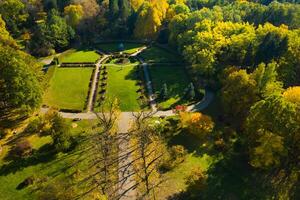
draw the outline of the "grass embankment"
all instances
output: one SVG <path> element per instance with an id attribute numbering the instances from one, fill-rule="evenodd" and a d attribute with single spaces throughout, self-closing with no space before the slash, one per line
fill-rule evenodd
<path id="1" fill-rule="evenodd" d="M 54 107 L 62 109 L 79 110 L 83 110 L 84 108 L 88 93 L 90 79 L 92 74 L 93 68 L 56 68 L 53 75 L 52 79 L 50 81 L 50 85 L 45 95 L 44 99 L 44 103 L 48 106 Z"/>

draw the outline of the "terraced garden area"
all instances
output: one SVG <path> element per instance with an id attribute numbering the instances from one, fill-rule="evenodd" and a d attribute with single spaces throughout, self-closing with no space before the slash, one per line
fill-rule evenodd
<path id="1" fill-rule="evenodd" d="M 100 111 L 100 107 L 118 98 L 121 111 L 136 111 L 147 107 L 148 98 L 145 96 L 149 95 L 144 80 L 143 67 L 138 67 L 140 64 L 136 58 L 124 55 L 116 55 L 112 56 L 108 56 L 108 60 L 101 64 L 97 79 L 96 90 L 93 95 L 92 111 Z M 92 75 L 93 67 L 89 66 L 88 68 L 80 67 L 76 68 L 72 67 L 72 63 L 77 63 L 94 62 L 100 58 L 100 55 L 96 53 L 96 50 L 90 50 L 73 49 L 65 52 L 59 57 L 60 62 L 69 63 L 71 68 L 57 68 L 50 82 L 50 87 L 44 98 L 44 104 L 51 107 L 55 107 L 65 110 L 71 110 L 84 111 L 88 96 L 88 92 L 91 87 L 89 84 L 93 79 Z M 173 109 L 176 105 L 193 103 L 197 98 L 192 100 L 184 98 L 187 89 L 191 83 L 191 81 L 186 73 L 185 69 L 181 64 L 183 63 L 181 58 L 167 50 L 155 46 L 151 46 L 141 52 L 139 56 L 143 58 L 146 63 L 162 63 L 148 66 L 148 72 L 151 79 L 153 90 L 156 95 L 157 108 L 161 110 Z M 108 53 L 114 53 L 119 51 L 120 43 L 106 43 L 102 44 L 97 44 L 96 47 L 103 50 Z M 144 46 L 144 44 L 130 43 L 123 43 L 125 53 L 134 53 Z M 167 86 L 167 93 L 166 98 L 161 98 L 162 89 Z"/>
<path id="2" fill-rule="evenodd" d="M 52 79 L 49 84 L 50 86 L 47 91 L 44 97 L 44 104 L 54 107 L 62 109 L 76 110 L 83 111 L 85 106 L 85 104 L 88 94 L 89 84 L 93 70 L 93 68 L 61 68 L 59 67 L 55 69 Z"/>

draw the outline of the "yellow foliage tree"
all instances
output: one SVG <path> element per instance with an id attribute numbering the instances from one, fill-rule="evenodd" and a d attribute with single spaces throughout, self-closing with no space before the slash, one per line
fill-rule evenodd
<path id="1" fill-rule="evenodd" d="M 144 2 L 138 15 L 138 18 L 136 23 L 136 27 L 134 31 L 134 35 L 138 38 L 153 38 L 156 36 L 162 25 L 162 23 L 166 16 L 169 5 L 167 1 L 168 0 L 149 0 Z"/>
<path id="2" fill-rule="evenodd" d="M 17 48 L 17 45 L 13 38 L 11 37 L 9 33 L 6 29 L 6 24 L 2 18 L 0 13 L 0 44 L 6 45 L 10 46 L 14 48 Z"/>
<path id="3" fill-rule="evenodd" d="M 184 128 L 188 129 L 189 132 L 201 138 L 205 138 L 209 133 L 211 133 L 214 127 L 214 123 L 211 118 L 211 117 L 208 116 L 198 112 L 194 113 L 184 112 L 180 112 L 181 127 Z"/>
<path id="4" fill-rule="evenodd" d="M 131 5 L 134 10 L 137 11 L 141 6 L 144 2 L 146 0 L 130 0 Z"/>
<path id="5" fill-rule="evenodd" d="M 82 18 L 84 14 L 83 7 L 80 5 L 70 5 L 64 8 L 64 13 L 67 21 L 69 25 L 71 25 L 73 27 L 77 26 Z"/>
<path id="6" fill-rule="evenodd" d="M 267 131 L 262 130 L 258 130 L 259 133 L 263 135 L 258 139 L 257 143 L 260 144 L 252 150 L 250 154 L 250 156 L 251 162 L 250 160 L 251 165 L 257 168 L 268 168 L 279 164 L 280 162 L 280 158 L 284 153 L 285 149 L 284 148 L 283 137 L 277 135 Z"/>
<path id="7" fill-rule="evenodd" d="M 300 106 L 300 86 L 294 86 L 296 87 L 291 87 L 286 90 L 283 94 L 284 98 L 291 102 L 296 104 L 296 105 Z"/>

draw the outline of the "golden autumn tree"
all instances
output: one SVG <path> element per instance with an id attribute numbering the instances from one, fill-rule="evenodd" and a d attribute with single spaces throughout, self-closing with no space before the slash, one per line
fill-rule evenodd
<path id="1" fill-rule="evenodd" d="M 149 0 L 144 2 L 140 9 L 136 23 L 136 26 L 134 32 L 135 37 L 140 38 L 155 38 L 155 37 L 159 31 L 166 16 L 169 5 L 167 1 L 168 0 Z"/>
<path id="2" fill-rule="evenodd" d="M 134 171 L 135 179 L 137 183 L 137 193 L 138 199 L 156 199 L 156 194 L 155 190 L 164 180 L 159 172 L 159 168 L 162 163 L 164 155 L 166 151 L 165 146 L 162 141 L 156 129 L 150 125 L 150 123 L 153 113 L 147 113 L 142 112 L 135 114 L 134 122 L 131 128 L 131 133 L 130 142 L 131 146 L 137 148 L 131 153 L 134 159 L 133 166 Z"/>
<path id="3" fill-rule="evenodd" d="M 180 114 L 181 126 L 182 128 L 186 128 L 190 133 L 199 137 L 202 139 L 203 139 L 210 133 L 211 133 L 214 127 L 214 123 L 211 118 L 212 117 L 203 114 L 199 112 L 194 113 L 186 112 L 181 112 Z"/>
<path id="4" fill-rule="evenodd" d="M 300 105 L 300 86 L 294 86 L 296 87 L 291 87 L 286 90 L 283 94 L 283 97 L 287 100 L 298 105 L 299 107 Z"/>
<path id="5" fill-rule="evenodd" d="M 17 48 L 17 44 L 14 39 L 10 36 L 10 34 L 6 29 L 6 24 L 4 20 L 3 21 L 2 17 L 0 13 L 0 44 L 6 45 L 10 46 L 14 48 Z"/>
<path id="6" fill-rule="evenodd" d="M 84 14 L 83 7 L 80 5 L 70 5 L 64 8 L 64 14 L 69 25 L 73 27 L 76 27 L 78 25 Z"/>
<path id="7" fill-rule="evenodd" d="M 131 7 L 136 11 L 139 9 L 144 2 L 146 0 L 130 0 Z"/>

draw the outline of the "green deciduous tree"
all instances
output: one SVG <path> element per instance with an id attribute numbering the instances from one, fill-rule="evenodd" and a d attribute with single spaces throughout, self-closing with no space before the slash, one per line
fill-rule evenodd
<path id="1" fill-rule="evenodd" d="M 55 147 L 58 152 L 62 151 L 66 151 L 69 150 L 72 144 L 72 139 L 70 129 L 71 129 L 70 125 L 66 122 L 66 120 L 61 117 L 57 112 L 54 112 L 52 116 L 51 117 L 50 122 L 51 126 L 50 133 L 53 140 L 53 143 Z"/>
<path id="2" fill-rule="evenodd" d="M 259 100 L 258 95 L 258 90 L 256 86 L 256 82 L 251 77 L 245 70 L 240 70 L 229 74 L 224 81 L 224 85 L 222 91 L 222 101 L 226 112 L 228 116 L 232 116 L 234 120 L 237 124 L 241 124 L 245 119 L 248 115 L 249 111 L 251 107 L 255 102 Z"/>
<path id="3" fill-rule="evenodd" d="M 46 21 L 39 24 L 37 30 L 34 35 L 33 39 L 34 39 L 33 49 L 36 54 L 40 54 L 45 55 L 50 54 L 50 50 L 53 49 L 62 49 L 68 46 L 71 39 L 73 39 L 75 34 L 74 30 L 67 24 L 65 19 L 59 16 L 58 12 L 54 10 L 52 10 L 49 15 Z"/>
<path id="4" fill-rule="evenodd" d="M 7 46 L 0 46 L 0 115 L 1 120 L 4 119 L 8 120 L 8 119 L 22 116 L 26 115 L 35 109 L 39 107 L 42 99 L 42 89 L 41 82 L 42 84 L 41 66 L 31 57 L 24 53 Z"/>
<path id="5" fill-rule="evenodd" d="M 26 11 L 24 3 L 20 0 L 1 0 L 0 3 L 0 13 L 5 21 L 9 31 L 14 35 L 19 36 L 21 32 L 22 27 L 26 21 L 28 17 L 28 13 L 26 13 Z"/>

